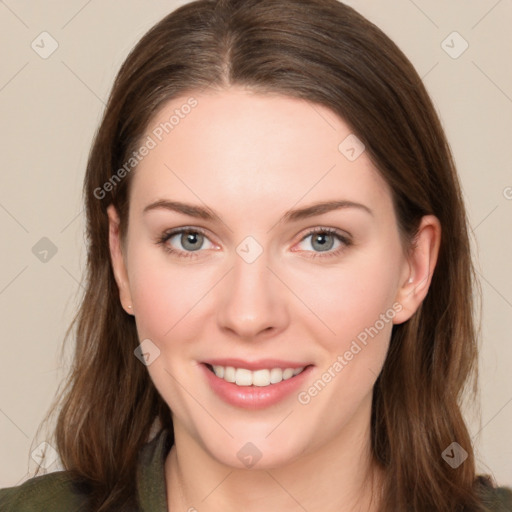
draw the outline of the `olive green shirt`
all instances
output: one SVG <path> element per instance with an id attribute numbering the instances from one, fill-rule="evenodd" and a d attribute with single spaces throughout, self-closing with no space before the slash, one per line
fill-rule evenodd
<path id="1" fill-rule="evenodd" d="M 29 479 L 21 485 L 0 490 L 0 512 L 91 512 L 87 505 L 87 494 L 75 486 L 67 471 L 58 471 Z M 166 457 L 170 448 L 168 431 L 163 429 L 148 443 L 141 450 L 137 472 L 137 492 L 139 507 L 135 512 L 168 512 L 164 466 Z M 495 489 L 489 489 L 486 502 L 494 512 L 512 512 L 512 489 L 505 487 L 500 487 Z"/>

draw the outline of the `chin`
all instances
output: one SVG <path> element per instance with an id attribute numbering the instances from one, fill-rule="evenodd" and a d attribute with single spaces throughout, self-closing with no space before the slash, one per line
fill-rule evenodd
<path id="1" fill-rule="evenodd" d="M 222 464 L 236 469 L 272 469 L 285 466 L 293 462 L 307 451 L 311 444 L 306 438 L 298 439 L 299 434 L 305 434 L 296 430 L 284 430 L 277 432 L 280 427 L 275 424 L 270 428 L 258 429 L 251 428 L 250 433 L 244 428 L 230 430 L 233 438 L 226 437 L 220 442 L 219 438 L 202 439 L 202 443 L 213 459 Z"/>

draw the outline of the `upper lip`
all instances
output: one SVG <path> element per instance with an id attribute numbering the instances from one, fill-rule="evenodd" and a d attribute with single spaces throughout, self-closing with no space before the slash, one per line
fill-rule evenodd
<path id="1" fill-rule="evenodd" d="M 202 362 L 205 364 L 216 366 L 216 365 L 225 367 L 230 366 L 236 368 L 242 368 L 254 371 L 262 369 L 283 368 L 281 369 L 292 368 L 294 369 L 307 366 L 312 363 L 299 362 L 277 359 L 263 359 L 252 361 L 247 361 L 236 358 L 220 358 L 216 359 L 210 359 Z"/>

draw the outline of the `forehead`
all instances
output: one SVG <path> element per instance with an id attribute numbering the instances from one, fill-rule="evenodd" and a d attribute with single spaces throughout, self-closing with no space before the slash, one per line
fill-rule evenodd
<path id="1" fill-rule="evenodd" d="M 206 94 L 198 93 L 175 98 L 164 105 L 148 125 L 144 140 L 151 140 L 152 148 L 139 164 L 134 173 L 130 198 L 133 208 L 142 210 L 148 201 L 169 198 L 205 203 L 219 208 L 231 206 L 239 213 L 255 214 L 263 208 L 281 212 L 298 203 L 305 204 L 319 200 L 346 199 L 389 208 L 391 199 L 387 185 L 374 167 L 364 150 L 355 160 L 347 157 L 347 144 L 354 146 L 354 137 L 348 124 L 326 107 L 300 99 L 277 94 L 263 94 L 236 87 Z"/>

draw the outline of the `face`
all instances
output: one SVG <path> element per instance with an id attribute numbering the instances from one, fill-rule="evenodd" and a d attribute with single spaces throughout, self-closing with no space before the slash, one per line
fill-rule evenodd
<path id="1" fill-rule="evenodd" d="M 247 456 L 260 457 L 259 467 L 275 467 L 342 444 L 352 432 L 367 432 L 373 386 L 385 360 L 393 324 L 408 320 L 421 301 L 423 288 L 410 288 L 428 274 L 434 259 L 429 248 L 412 260 L 402 248 L 389 189 L 364 151 L 356 158 L 342 142 L 352 133 L 349 126 L 325 107 L 282 95 L 264 95 L 233 87 L 221 92 L 193 95 L 198 104 L 158 141 L 154 131 L 187 101 L 187 97 L 173 99 L 153 119 L 144 138 L 151 137 L 156 143 L 134 171 L 130 197 L 128 232 L 122 255 L 119 249 L 116 211 L 109 208 L 114 269 L 124 309 L 135 316 L 138 334 L 149 354 L 147 369 L 157 389 L 171 409 L 177 441 L 186 440 L 214 460 L 235 467 L 245 467 Z"/>

